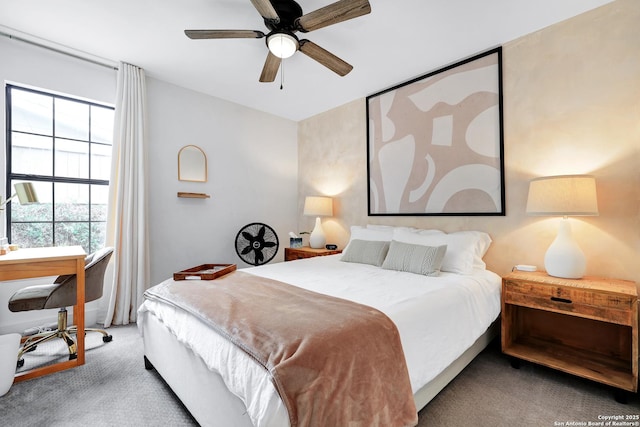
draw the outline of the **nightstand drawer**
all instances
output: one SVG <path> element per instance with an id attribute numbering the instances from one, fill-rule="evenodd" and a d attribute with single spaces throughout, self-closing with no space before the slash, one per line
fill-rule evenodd
<path id="1" fill-rule="evenodd" d="M 572 287 L 532 282 L 524 282 L 505 280 L 504 295 L 505 303 L 558 312 L 565 312 L 590 318 L 626 325 L 631 325 L 633 320 L 633 305 L 637 299 L 630 295 L 610 294 Z"/>
<path id="2" fill-rule="evenodd" d="M 575 303 L 607 308 L 613 308 L 626 310 L 630 310 L 636 298 L 630 295 L 598 293 L 593 292 L 589 289 L 582 289 L 578 288 L 528 282 L 521 282 L 507 281 L 507 289 L 512 293 L 517 293 L 524 294 L 531 297 L 539 297 L 544 299 L 548 299 L 560 302 L 564 302 L 569 301 Z"/>

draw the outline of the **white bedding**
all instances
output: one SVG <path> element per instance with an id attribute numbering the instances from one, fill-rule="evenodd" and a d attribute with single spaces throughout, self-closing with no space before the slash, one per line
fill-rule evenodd
<path id="1" fill-rule="evenodd" d="M 414 393 L 439 374 L 481 336 L 500 313 L 500 277 L 493 272 L 477 269 L 471 276 L 442 272 L 439 277 L 430 277 L 409 273 L 382 269 L 371 265 L 341 262 L 341 255 L 333 255 L 243 269 L 247 272 L 292 284 L 303 288 L 368 305 L 377 308 L 394 321 L 399 331 Z M 286 412 L 266 371 L 243 352 L 210 330 L 205 324 L 174 307 L 147 300 L 139 309 L 140 325 L 148 312 L 153 313 L 187 346 L 204 361 L 210 369 L 220 374 L 229 390 L 242 400 L 254 425 L 258 427 L 289 424 Z"/>

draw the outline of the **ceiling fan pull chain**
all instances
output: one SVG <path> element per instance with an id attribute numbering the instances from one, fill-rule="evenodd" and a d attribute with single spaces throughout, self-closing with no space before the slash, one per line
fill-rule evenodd
<path id="1" fill-rule="evenodd" d="M 280 66 L 281 70 L 280 75 L 281 73 L 281 81 L 280 90 L 283 90 L 284 72 L 284 68 L 283 63 L 284 65 L 284 60 L 281 60 Z"/>

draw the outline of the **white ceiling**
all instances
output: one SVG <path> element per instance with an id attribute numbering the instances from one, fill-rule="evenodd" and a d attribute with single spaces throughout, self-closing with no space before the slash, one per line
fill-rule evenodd
<path id="1" fill-rule="evenodd" d="M 247 29 L 268 32 L 259 14 L 248 0 L 0 0 L 0 31 L 40 38 L 112 61 L 124 61 L 144 68 L 148 76 L 297 121 L 382 90 L 607 3 L 612 0 L 370 0 L 372 13 L 302 35 L 355 66 L 346 77 L 340 77 L 299 52 L 284 62 L 284 89 L 280 90 L 280 72 L 274 83 L 259 83 L 258 79 L 267 54 L 264 39 L 190 40 L 183 34 L 184 29 Z M 329 4 L 334 0 L 297 0 L 305 14 Z"/>

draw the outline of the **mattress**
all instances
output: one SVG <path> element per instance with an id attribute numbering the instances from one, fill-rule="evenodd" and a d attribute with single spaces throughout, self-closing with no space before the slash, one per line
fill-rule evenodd
<path id="1" fill-rule="evenodd" d="M 470 276 L 443 272 L 436 278 L 409 273 L 382 269 L 374 266 L 340 261 L 341 255 L 333 255 L 243 269 L 245 272 L 281 281 L 313 291 L 371 306 L 385 313 L 397 325 L 405 355 L 412 388 L 414 393 L 432 380 L 477 340 L 500 314 L 500 276 L 485 269 L 476 269 Z M 243 402 L 254 426 L 278 425 L 286 411 L 267 373 L 242 351 L 236 348 L 216 333 L 212 333 L 204 323 L 175 307 L 146 299 L 139 311 L 142 325 L 145 315 L 152 314 L 161 321 L 182 344 L 203 360 L 207 367 L 221 376 L 227 388 Z"/>

